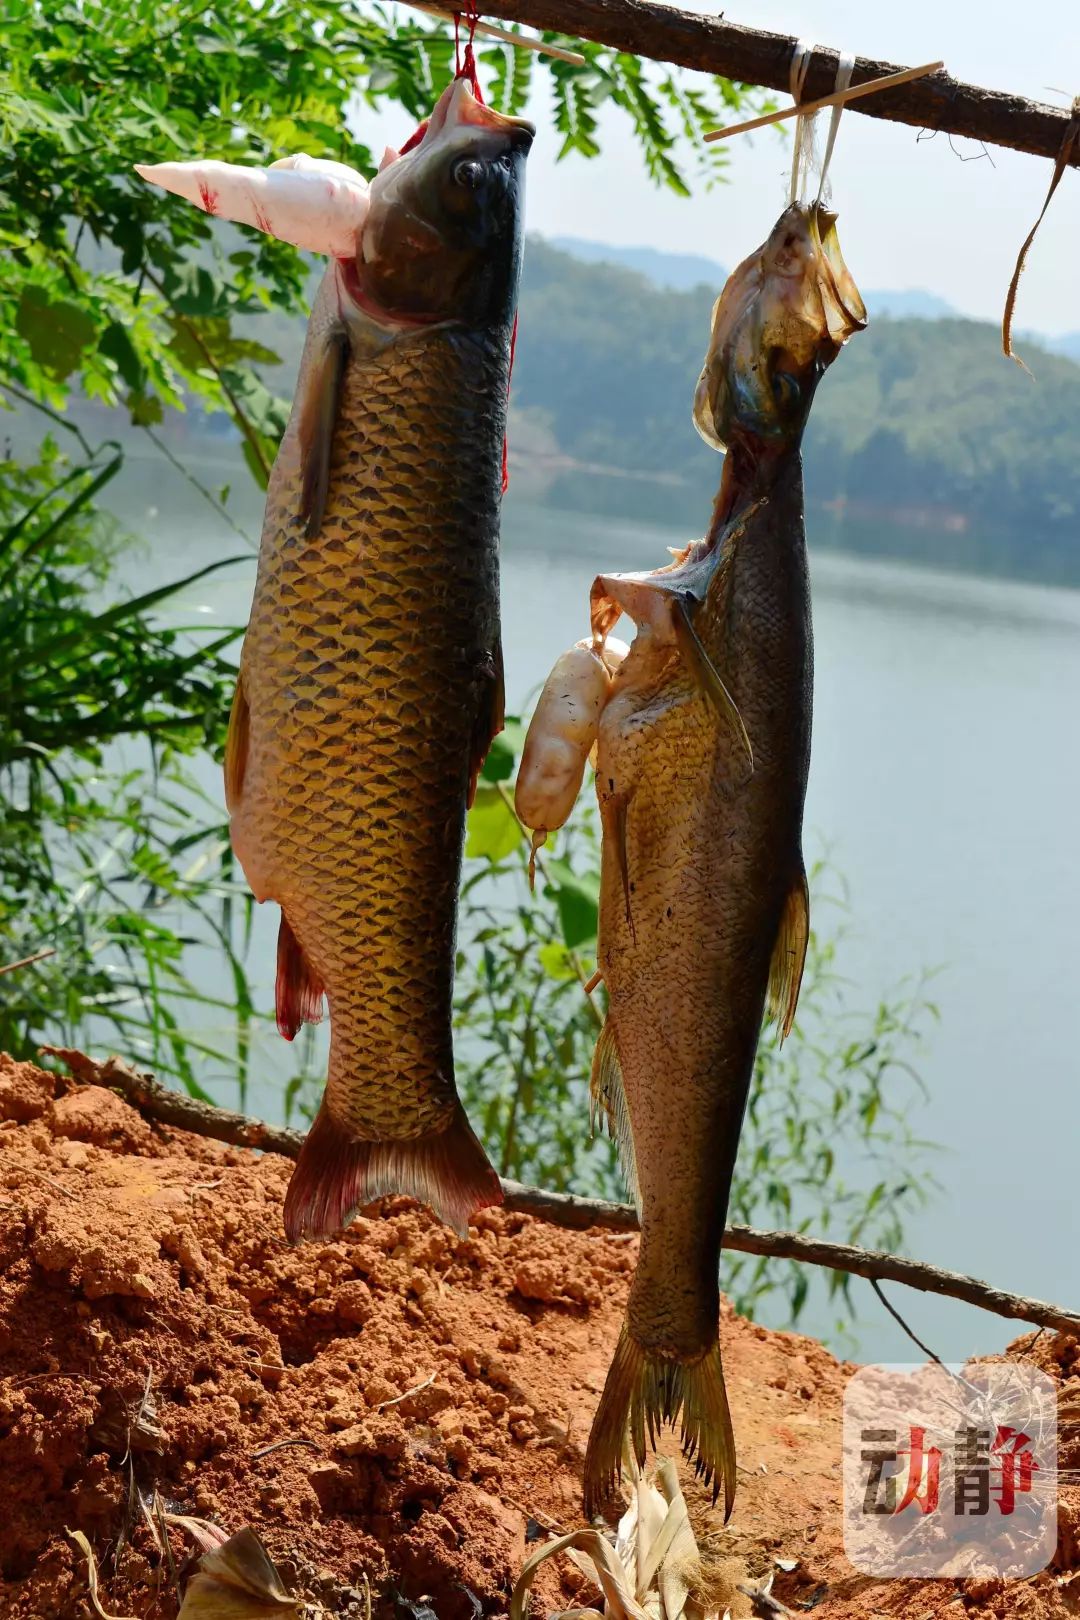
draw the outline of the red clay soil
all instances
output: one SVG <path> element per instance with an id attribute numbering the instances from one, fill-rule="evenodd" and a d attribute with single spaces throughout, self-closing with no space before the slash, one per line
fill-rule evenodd
<path id="1" fill-rule="evenodd" d="M 0 1058 L 0 1617 L 6 1620 L 90 1617 L 85 1558 L 64 1531 L 82 1529 L 101 1567 L 101 1601 L 108 1614 L 173 1620 L 177 1590 L 139 1498 L 236 1529 L 254 1527 L 289 1588 L 332 1615 L 363 1615 L 368 1588 L 376 1615 L 410 1617 L 426 1599 L 440 1620 L 504 1614 L 527 1541 L 578 1523 L 583 1446 L 613 1345 L 635 1256 L 635 1239 L 561 1231 L 523 1216 L 485 1213 L 464 1242 L 408 1200 L 387 1200 L 337 1241 L 290 1249 L 282 1238 L 281 1205 L 291 1165 L 150 1124 L 114 1094 Z M 774 1574 L 773 1596 L 819 1620 L 1014 1616 L 1040 1620 L 1080 1613 L 1080 1503 L 1067 1491 L 1056 1565 L 1027 1583 L 875 1582 L 857 1574 L 842 1556 L 839 1494 L 840 1409 L 845 1367 L 813 1340 L 763 1329 L 727 1313 L 722 1336 L 740 1458 L 737 1504 L 729 1526 L 688 1478 L 686 1488 L 715 1600 L 735 1618 L 752 1612 L 736 1585 Z M 533 1615 L 597 1598 L 571 1566 L 549 1563 L 534 1588 Z M 1039 1356 L 1074 1404 L 1080 1356 L 1075 1340 L 1042 1337 Z M 170 1531 L 176 1563 L 191 1552 L 180 1531 Z"/>

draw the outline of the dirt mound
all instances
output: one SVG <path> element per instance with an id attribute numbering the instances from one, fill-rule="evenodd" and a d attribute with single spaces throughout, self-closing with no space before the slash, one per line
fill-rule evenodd
<path id="1" fill-rule="evenodd" d="M 148 1503 L 157 1495 L 172 1510 L 258 1531 L 288 1586 L 335 1615 L 364 1614 L 369 1589 L 376 1614 L 412 1616 L 425 1599 L 442 1620 L 503 1614 L 528 1541 L 577 1523 L 583 1446 L 614 1341 L 637 1246 L 632 1238 L 560 1231 L 522 1216 L 486 1212 L 464 1242 L 406 1200 L 388 1200 L 338 1241 L 290 1249 L 281 1236 L 281 1205 L 291 1165 L 149 1124 L 115 1095 L 0 1058 L 0 1617 L 89 1616 L 85 1559 L 64 1532 L 81 1529 L 97 1552 L 108 1612 L 164 1620 L 177 1612 L 172 1572 Z M 1059 1568 L 1026 1583 L 872 1582 L 856 1574 L 841 1553 L 838 1459 L 843 1367 L 813 1340 L 768 1331 L 728 1314 L 723 1347 L 740 1454 L 739 1497 L 729 1526 L 687 1478 L 686 1491 L 720 1611 L 752 1612 L 738 1585 L 774 1574 L 773 1596 L 827 1620 L 872 1616 L 1064 1616 L 1078 1613 L 1068 1574 L 1080 1560 L 1076 1502 L 1065 1501 Z M 548 1565 L 534 1589 L 533 1612 L 594 1600 L 573 1568 Z M 1059 1376 L 1080 1372 L 1075 1341 L 1042 1339 L 1043 1362 Z M 191 1549 L 170 1532 L 176 1562 Z"/>

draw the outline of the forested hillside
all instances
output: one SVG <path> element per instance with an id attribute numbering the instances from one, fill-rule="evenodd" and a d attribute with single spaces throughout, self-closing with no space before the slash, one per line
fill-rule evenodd
<path id="1" fill-rule="evenodd" d="M 1035 380 L 1003 359 L 996 327 L 968 320 L 877 319 L 851 342 L 821 385 L 805 443 L 807 487 L 815 539 L 849 549 L 1080 584 L 1080 365 L 1026 345 Z M 663 291 L 630 269 L 583 263 L 534 238 L 527 249 L 514 394 L 517 409 L 545 426 L 573 467 L 554 457 L 545 498 L 555 504 L 673 521 L 697 530 L 704 522 L 719 473 L 718 457 L 699 440 L 690 421 L 691 397 L 708 338 L 712 290 Z"/>

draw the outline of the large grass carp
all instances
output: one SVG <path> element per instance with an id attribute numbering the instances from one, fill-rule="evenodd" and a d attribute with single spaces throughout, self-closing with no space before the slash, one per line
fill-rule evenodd
<path id="1" fill-rule="evenodd" d="M 461 79 L 444 92 L 415 147 L 388 155 L 371 185 L 345 166 L 298 158 L 264 172 L 223 165 L 163 165 L 146 173 L 209 209 L 333 255 L 312 310 L 293 409 L 270 480 L 255 592 L 229 731 L 225 770 L 232 843 L 255 897 L 281 905 L 276 996 L 278 1025 L 289 1039 L 330 1005 L 330 1054 L 326 1092 L 289 1186 L 284 1215 L 289 1238 L 332 1233 L 377 1196 L 398 1191 L 420 1198 L 460 1231 L 476 1209 L 500 1200 L 499 1181 L 465 1116 L 455 1088 L 451 1018 L 457 900 L 466 809 L 491 738 L 502 726 L 503 690 L 498 595 L 498 546 L 506 404 L 520 256 L 524 166 L 533 127 L 481 106 Z"/>
<path id="2" fill-rule="evenodd" d="M 820 205 L 787 208 L 763 247 L 734 271 L 713 311 L 711 342 L 695 400 L 695 422 L 705 438 L 728 452 L 709 534 L 655 573 L 601 576 L 592 589 L 592 625 L 600 644 L 623 611 L 638 629 L 599 715 L 596 778 L 603 830 L 598 960 L 610 1001 L 593 1066 L 593 1102 L 616 1136 L 641 1215 L 641 1246 L 625 1320 L 590 1436 L 585 1467 L 585 1510 L 592 1515 L 616 1485 L 627 1426 L 639 1465 L 662 1422 L 681 1422 L 683 1446 L 731 1512 L 736 1458 L 719 1345 L 719 1257 L 741 1125 L 766 1005 L 786 1035 L 795 1013 L 810 923 L 800 831 L 810 755 L 813 657 L 800 443 L 818 381 L 851 333 L 866 324 L 863 304 L 839 253 L 834 219 Z"/>

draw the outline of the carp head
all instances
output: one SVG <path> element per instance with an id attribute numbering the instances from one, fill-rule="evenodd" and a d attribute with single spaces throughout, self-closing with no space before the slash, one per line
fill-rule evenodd
<path id="1" fill-rule="evenodd" d="M 346 293 L 364 313 L 384 326 L 405 327 L 452 319 L 485 324 L 510 317 L 520 261 L 524 162 L 535 132 L 529 122 L 500 114 L 478 102 L 461 79 L 446 88 L 427 122 L 401 154 L 389 149 L 373 181 L 345 164 L 296 154 L 263 169 L 212 161 L 135 165 L 140 176 L 186 198 L 209 213 L 251 226 L 307 250 L 329 254 L 338 261 Z"/>
<path id="2" fill-rule="evenodd" d="M 781 448 L 799 443 L 818 382 L 850 336 L 867 325 L 864 303 L 840 253 L 835 216 L 820 204 L 793 204 L 786 208 L 764 244 L 734 271 L 714 307 L 710 346 L 695 394 L 694 423 L 705 441 L 722 450 L 737 441 Z"/>
<path id="3" fill-rule="evenodd" d="M 346 285 L 362 308 L 378 310 L 405 322 L 456 319 L 483 324 L 510 316 L 520 263 L 524 164 L 535 131 L 527 121 L 504 116 L 476 101 L 464 80 L 455 80 L 441 96 L 417 145 L 386 164 L 371 184 L 369 209 L 353 266 L 346 273 Z"/>

